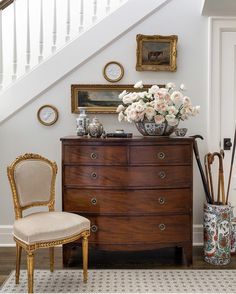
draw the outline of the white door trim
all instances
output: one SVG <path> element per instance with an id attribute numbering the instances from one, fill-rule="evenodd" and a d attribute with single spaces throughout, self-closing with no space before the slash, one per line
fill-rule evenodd
<path id="1" fill-rule="evenodd" d="M 228 17 L 210 17 L 209 20 L 209 27 L 208 36 L 209 38 L 208 63 L 208 125 L 207 135 L 208 141 L 208 148 L 211 150 L 215 150 L 219 149 L 220 145 L 221 131 L 221 115 L 220 111 L 222 95 L 221 87 L 222 83 L 221 69 L 222 63 L 222 53 L 221 49 L 222 39 L 222 33 L 227 32 L 236 32 L 236 18 Z"/>

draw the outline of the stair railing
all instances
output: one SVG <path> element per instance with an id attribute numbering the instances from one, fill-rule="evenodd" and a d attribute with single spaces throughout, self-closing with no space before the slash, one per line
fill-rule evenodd
<path id="1" fill-rule="evenodd" d="M 19 78 L 39 64 L 46 58 L 53 54 L 64 45 L 83 33 L 107 15 L 118 8 L 128 0 L 33 0 L 2 0 L 0 3 L 0 90 L 4 89 Z"/>

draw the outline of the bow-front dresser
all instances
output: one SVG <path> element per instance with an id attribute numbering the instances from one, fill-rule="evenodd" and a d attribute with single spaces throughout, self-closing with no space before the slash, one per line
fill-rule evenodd
<path id="1" fill-rule="evenodd" d="M 182 247 L 188 264 L 192 264 L 192 185 L 193 177 L 192 156 L 193 138 L 151 137 L 137 137 L 124 139 L 116 138 L 96 138 L 65 137 L 61 139 L 62 145 L 62 191 L 63 211 L 77 213 L 91 219 L 91 235 L 89 239 L 89 245 L 101 250 L 126 251 L 151 250 L 166 247 Z M 64 265 L 68 263 L 71 247 L 77 245 L 74 243 L 63 246 L 63 257 Z"/>

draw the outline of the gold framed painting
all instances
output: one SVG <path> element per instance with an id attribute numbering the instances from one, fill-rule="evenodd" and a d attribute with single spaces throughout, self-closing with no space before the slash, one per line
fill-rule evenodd
<path id="1" fill-rule="evenodd" d="M 139 34 L 136 36 L 137 44 L 137 56 L 136 71 L 176 71 L 177 67 L 176 61 L 177 53 L 177 46 L 178 36 L 176 35 L 165 36 L 157 35 L 151 35 L 153 36 Z"/>
<path id="2" fill-rule="evenodd" d="M 79 107 L 85 107 L 87 112 L 92 113 L 115 113 L 118 105 L 121 104 L 121 100 L 119 98 L 119 94 L 125 90 L 129 92 L 139 91 L 143 91 L 152 85 L 146 85 L 141 89 L 136 89 L 131 85 L 117 85 L 95 84 L 75 84 L 71 86 L 71 109 L 72 113 L 79 113 Z"/>

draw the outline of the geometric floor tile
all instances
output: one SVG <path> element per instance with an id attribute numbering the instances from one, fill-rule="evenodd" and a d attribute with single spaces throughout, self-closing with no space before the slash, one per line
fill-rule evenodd
<path id="1" fill-rule="evenodd" d="M 69 270 L 56 270 L 53 274 L 48 270 L 35 270 L 34 285 L 34 293 L 45 293 L 236 293 L 236 270 L 135 270 L 112 270 L 108 269 L 96 270 L 89 270 L 88 280 L 87 284 L 83 283 L 82 274 L 82 270 Z M 21 269 L 20 284 L 15 286 L 15 273 L 13 271 L 0 290 L 0 293 L 27 293 L 27 271 Z"/>

